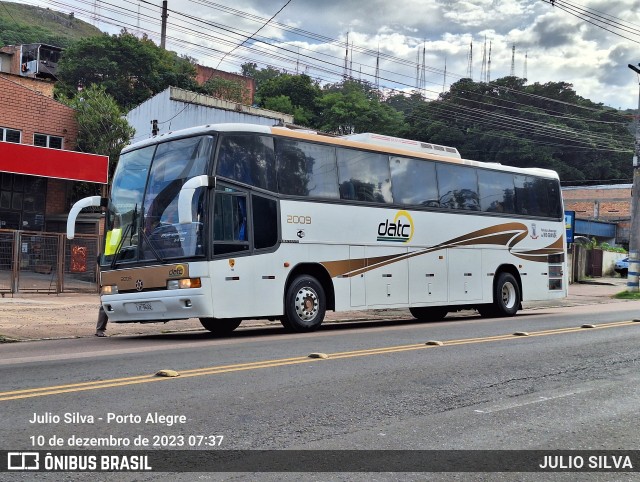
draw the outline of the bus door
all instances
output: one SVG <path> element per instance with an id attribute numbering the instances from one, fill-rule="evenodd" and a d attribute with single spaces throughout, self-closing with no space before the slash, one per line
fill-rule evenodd
<path id="1" fill-rule="evenodd" d="M 250 245 L 249 220 L 248 210 L 249 206 L 249 193 L 228 187 L 221 187 L 216 190 L 214 201 L 213 248 L 214 263 L 211 275 L 214 301 L 214 318 L 235 318 L 252 315 L 255 311 L 252 301 L 254 290 L 254 282 L 253 263 L 249 255 Z"/>

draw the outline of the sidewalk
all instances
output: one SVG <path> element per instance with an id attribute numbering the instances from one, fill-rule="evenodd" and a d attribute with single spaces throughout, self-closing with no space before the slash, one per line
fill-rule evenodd
<path id="1" fill-rule="evenodd" d="M 0 298 L 0 341 L 69 338 L 93 336 L 100 302 L 97 294 L 86 294 L 67 293 L 58 295 L 34 294 L 21 294 L 12 298 L 10 295 Z M 584 283 L 578 283 L 570 285 L 568 298 L 558 300 L 523 302 L 524 311 L 548 308 L 576 306 L 609 303 L 624 303 L 628 300 L 618 300 L 610 297 L 626 289 L 626 278 L 597 278 Z M 122 335 L 153 334 L 181 331 L 204 330 L 197 319 L 190 319 L 165 323 L 139 324 L 109 324 L 107 331 L 108 336 Z M 412 317 L 407 309 L 379 309 L 336 313 L 328 311 L 325 322 L 407 319 Z M 265 320 L 247 320 L 241 326 L 263 326 L 280 323 Z"/>

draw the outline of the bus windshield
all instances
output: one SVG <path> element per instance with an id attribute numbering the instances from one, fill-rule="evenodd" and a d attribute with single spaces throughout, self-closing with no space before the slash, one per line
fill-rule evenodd
<path id="1" fill-rule="evenodd" d="M 116 265 L 121 262 L 150 261 L 164 261 L 171 259 L 204 255 L 203 240 L 203 227 L 205 203 L 204 188 L 199 188 L 192 198 L 192 224 L 179 224 L 177 206 L 180 189 L 189 178 L 206 173 L 215 142 L 215 136 L 208 135 L 169 141 L 124 153 L 120 158 L 113 181 L 111 195 L 106 217 L 105 247 L 100 264 Z"/>

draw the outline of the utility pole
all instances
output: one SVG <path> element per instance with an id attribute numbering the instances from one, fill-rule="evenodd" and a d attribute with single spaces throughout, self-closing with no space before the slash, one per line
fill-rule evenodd
<path id="1" fill-rule="evenodd" d="M 639 88 L 638 101 L 638 115 L 636 118 L 636 133 L 634 154 L 633 161 L 633 177 L 630 236 L 629 249 L 629 263 L 627 283 L 627 292 L 639 292 L 639 281 L 640 261 L 639 257 L 640 243 L 640 172 L 638 159 L 640 159 L 640 69 L 628 63 L 628 67 L 638 75 Z"/>
<path id="2" fill-rule="evenodd" d="M 162 21 L 161 26 L 161 36 L 160 47 L 165 50 L 166 38 L 166 33 L 168 13 L 168 0 L 163 0 L 162 7 L 162 13 L 161 17 Z"/>

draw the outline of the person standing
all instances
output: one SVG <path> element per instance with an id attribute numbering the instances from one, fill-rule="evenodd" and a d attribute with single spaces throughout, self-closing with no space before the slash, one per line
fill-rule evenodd
<path id="1" fill-rule="evenodd" d="M 95 336 L 100 337 L 107 337 L 106 333 L 105 333 L 108 321 L 108 318 L 102 304 L 99 309 L 98 320 L 97 320 Z"/>

